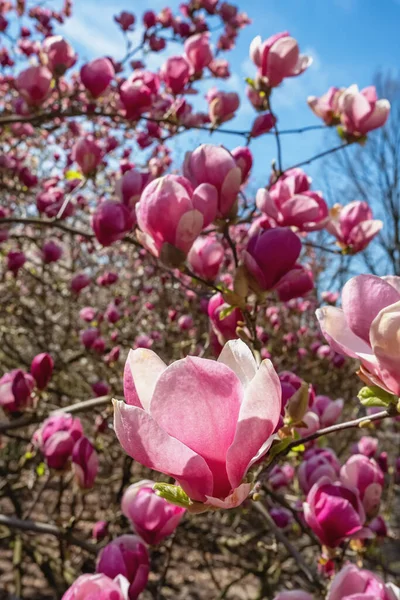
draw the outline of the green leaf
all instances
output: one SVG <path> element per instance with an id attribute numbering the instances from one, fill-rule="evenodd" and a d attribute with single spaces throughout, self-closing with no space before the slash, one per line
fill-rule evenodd
<path id="1" fill-rule="evenodd" d="M 153 487 L 157 495 L 165 499 L 169 502 L 178 506 L 188 509 L 192 502 L 185 492 L 184 492 L 180 486 L 164 483 L 156 483 Z"/>
<path id="2" fill-rule="evenodd" d="M 223 320 L 231 314 L 235 309 L 235 307 L 233 306 L 228 306 L 221 311 L 220 310 L 219 316 L 219 320 Z"/>
<path id="3" fill-rule="evenodd" d="M 366 407 L 381 407 L 386 408 L 393 404 L 397 403 L 398 399 L 395 395 L 389 393 L 377 386 L 365 386 L 358 392 L 358 397 L 362 405 Z"/>
<path id="4" fill-rule="evenodd" d="M 72 170 L 70 170 L 66 172 L 65 177 L 68 180 L 80 179 L 81 181 L 83 178 L 83 176 L 81 172 Z"/>
<path id="5" fill-rule="evenodd" d="M 277 455 L 285 451 L 289 444 L 294 441 L 294 437 L 288 436 L 279 442 L 275 444 L 273 444 L 268 453 L 268 458 L 271 460 Z"/>
<path id="6" fill-rule="evenodd" d="M 246 76 L 245 81 L 249 86 L 253 88 L 255 87 L 255 83 L 254 79 L 247 77 Z"/>

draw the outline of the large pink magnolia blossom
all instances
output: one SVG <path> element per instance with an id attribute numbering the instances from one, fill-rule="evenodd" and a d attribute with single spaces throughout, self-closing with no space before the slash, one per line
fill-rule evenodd
<path id="1" fill-rule="evenodd" d="M 341 93 L 338 102 L 341 122 L 346 132 L 350 134 L 362 136 L 373 130 L 383 126 L 389 117 L 390 109 L 390 102 L 386 99 L 378 99 L 375 86 L 371 86 L 367 87 L 360 91 L 357 85 L 352 85 Z"/>
<path id="2" fill-rule="evenodd" d="M 372 211 L 368 204 L 364 201 L 354 201 L 345 206 L 335 205 L 330 212 L 330 218 L 325 227 L 327 231 L 336 237 L 340 246 L 350 250 L 352 255 L 365 249 L 367 246 L 383 227 L 383 222 L 380 220 L 373 219 Z"/>
<path id="3" fill-rule="evenodd" d="M 173 248 L 186 255 L 204 227 L 210 224 L 215 219 L 217 208 L 217 191 L 212 185 L 205 183 L 200 184 L 194 190 L 188 180 L 184 177 L 173 175 L 166 175 L 148 184 L 141 196 L 140 200 L 136 206 L 136 213 L 139 226 L 141 230 L 138 235 L 141 242 L 156 256 L 165 257 L 169 249 Z"/>
<path id="4" fill-rule="evenodd" d="M 359 275 L 349 280 L 345 285 L 342 292 L 342 309 L 331 306 L 325 306 L 317 310 L 317 316 L 322 331 L 332 349 L 342 354 L 361 360 L 360 378 L 369 385 L 376 385 L 396 395 L 400 395 L 400 341 L 398 335 L 400 320 L 400 277 L 390 276 L 381 278 L 373 275 Z"/>
<path id="5" fill-rule="evenodd" d="M 124 378 L 125 401 L 115 401 L 115 431 L 124 450 L 143 465 L 166 474 L 176 480 L 193 502 L 220 508 L 232 508 L 241 504 L 249 494 L 252 484 L 242 482 L 251 465 L 266 453 L 272 442 L 272 435 L 279 418 L 281 407 L 281 391 L 278 377 L 270 361 L 264 360 L 258 368 L 250 349 L 240 339 L 226 343 L 217 361 L 188 356 L 168 366 L 152 351 L 141 349 L 130 351 L 126 364 Z"/>
<path id="6" fill-rule="evenodd" d="M 318 192 L 308 190 L 301 193 L 290 194 L 288 186 L 282 185 L 279 189 L 280 193 L 271 193 L 264 188 L 259 189 L 256 196 L 256 203 L 258 208 L 270 218 L 272 218 L 278 225 L 283 226 L 295 227 L 300 231 L 308 232 L 323 229 L 328 221 L 329 217 L 329 212 L 328 207 L 322 195 Z"/>
<path id="7" fill-rule="evenodd" d="M 400 596 L 400 590 L 392 584 L 385 584 L 381 578 L 370 571 L 358 568 L 352 564 L 348 564 L 337 573 L 332 582 L 327 596 L 327 600 L 397 600 Z"/>
<path id="8" fill-rule="evenodd" d="M 288 32 L 284 32 L 273 35 L 263 42 L 261 36 L 254 38 L 250 46 L 250 58 L 258 68 L 259 75 L 266 80 L 268 87 L 276 87 L 287 77 L 291 77 L 299 75 L 307 69 L 312 64 L 312 57 L 300 54 L 298 44 L 296 40 L 290 36 Z"/>
<path id="9" fill-rule="evenodd" d="M 217 218 L 223 218 L 228 217 L 235 209 L 242 182 L 242 171 L 236 164 L 235 160 L 228 150 L 220 146 L 214 146 L 210 144 L 202 144 L 192 152 L 186 153 L 183 169 L 183 173 L 191 182 L 195 186 L 206 183 L 212 185 L 216 190 L 218 194 L 218 205 Z"/>

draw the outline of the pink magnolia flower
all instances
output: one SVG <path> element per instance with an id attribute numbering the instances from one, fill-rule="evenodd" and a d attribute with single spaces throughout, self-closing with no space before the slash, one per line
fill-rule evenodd
<path id="1" fill-rule="evenodd" d="M 191 329 L 194 325 L 194 323 L 193 319 L 191 315 L 182 315 L 178 320 L 178 325 L 181 331 L 187 331 Z"/>
<path id="2" fill-rule="evenodd" d="M 120 100 L 126 112 L 127 119 L 137 119 L 144 113 L 151 109 L 154 100 L 158 92 L 160 83 L 159 78 L 157 75 L 148 71 L 143 71 L 137 70 L 120 86 Z"/>
<path id="3" fill-rule="evenodd" d="M 107 382 L 101 380 L 96 382 L 91 385 L 93 391 L 97 398 L 98 397 L 105 396 L 109 394 L 110 390 L 110 387 Z"/>
<path id="4" fill-rule="evenodd" d="M 236 110 L 238 110 L 240 104 L 240 100 L 238 94 L 234 92 L 226 92 L 218 90 L 215 86 L 207 92 L 206 98 L 208 103 L 209 114 L 210 120 L 213 125 L 218 125 L 234 118 Z"/>
<path id="5" fill-rule="evenodd" d="M 45 39 L 42 46 L 46 59 L 47 65 L 52 72 L 56 75 L 62 75 L 76 63 L 77 57 L 71 45 L 61 36 L 57 35 L 58 36 L 51 36 Z"/>
<path id="6" fill-rule="evenodd" d="M 46 419 L 38 430 L 34 434 L 32 440 L 35 446 L 39 448 L 43 454 L 46 462 L 50 468 L 59 469 L 64 469 L 72 454 L 73 449 L 76 442 L 83 434 L 83 430 L 79 418 L 74 418 L 70 415 L 60 413 Z"/>
<path id="7" fill-rule="evenodd" d="M 275 596 L 273 600 L 313 600 L 313 596 L 310 594 L 301 590 L 294 590 L 290 591 L 284 591 L 280 592 L 277 596 Z"/>
<path id="8" fill-rule="evenodd" d="M 63 248 L 53 241 L 50 240 L 43 245 L 41 251 L 43 261 L 45 264 L 49 264 L 53 262 L 57 262 L 62 256 L 63 252 Z"/>
<path id="9" fill-rule="evenodd" d="M 114 17 L 114 21 L 119 24 L 122 30 L 125 31 L 132 31 L 136 19 L 134 14 L 131 13 L 126 11 L 122 11 L 119 15 Z"/>
<path id="10" fill-rule="evenodd" d="M 316 482 L 317 482 L 323 477 L 332 482 L 336 481 L 338 479 L 340 470 L 340 463 L 333 450 L 329 448 L 322 449 L 310 449 L 305 454 L 304 459 L 299 466 L 297 474 L 300 486 L 303 492 L 307 494 Z"/>
<path id="11" fill-rule="evenodd" d="M 3 375 L 0 379 L 0 406 L 6 411 L 13 412 L 17 412 L 22 410 L 31 404 L 31 396 L 35 383 L 33 377 L 20 369 L 15 369 Z"/>
<path id="12" fill-rule="evenodd" d="M 251 132 L 250 136 L 254 138 L 269 132 L 275 125 L 277 121 L 276 117 L 270 112 L 266 112 L 256 117 L 251 128 Z"/>
<path id="13" fill-rule="evenodd" d="M 96 574 L 82 574 L 63 595 L 62 600 L 89 600 L 93 599 L 100 600 L 128 600 L 127 591 L 129 584 L 122 576 L 118 577 L 114 580 L 101 573 Z"/>
<path id="14" fill-rule="evenodd" d="M 281 465 L 277 465 L 270 471 L 268 482 L 274 490 L 289 486 L 294 481 L 295 471 L 292 465 L 288 463 Z"/>
<path id="15" fill-rule="evenodd" d="M 201 184 L 208 184 L 214 187 L 217 192 L 218 201 L 217 218 L 223 218 L 228 217 L 235 208 L 242 181 L 241 169 L 237 166 L 235 161 L 229 151 L 220 146 L 214 146 L 210 144 L 202 144 L 192 152 L 186 153 L 183 169 L 184 174 L 195 187 Z"/>
<path id="16" fill-rule="evenodd" d="M 79 294 L 82 290 L 90 285 L 91 281 L 90 277 L 85 273 L 78 273 L 71 279 L 70 286 L 71 290 L 76 293 Z"/>
<path id="17" fill-rule="evenodd" d="M 169 503 L 163 498 L 157 495 L 153 488 L 155 481 L 143 480 L 129 486 L 124 493 L 121 503 L 121 508 L 123 513 L 131 522 L 136 533 L 147 543 L 151 545 L 157 544 L 173 533 L 179 524 L 185 512 L 184 508 Z"/>
<path id="18" fill-rule="evenodd" d="M 217 207 L 217 191 L 212 185 L 205 183 L 198 185 L 194 191 L 188 180 L 184 177 L 173 175 L 166 175 L 150 183 L 145 189 L 136 208 L 137 219 L 141 232 L 138 236 L 141 242 L 156 256 L 160 256 L 165 259 L 168 253 L 179 251 L 184 256 L 188 253 L 194 241 L 199 235 L 203 228 L 210 224 L 215 218 Z"/>
<path id="19" fill-rule="evenodd" d="M 93 98 L 96 99 L 100 97 L 107 89 L 115 76 L 115 71 L 112 62 L 107 58 L 99 58 L 84 64 L 80 71 L 80 77 L 83 84 Z"/>
<path id="20" fill-rule="evenodd" d="M 121 576 L 129 582 L 127 598 L 130 600 L 136 600 L 147 584 L 149 571 L 149 558 L 147 548 L 140 538 L 134 535 L 125 534 L 118 537 L 104 547 L 101 551 L 98 558 L 96 570 L 98 573 L 102 573 L 113 579 Z"/>
<path id="21" fill-rule="evenodd" d="M 172 94 L 176 95 L 183 92 L 190 79 L 191 69 L 189 62 L 184 56 L 174 56 L 167 59 L 160 69 L 160 77 Z"/>
<path id="22" fill-rule="evenodd" d="M 332 582 L 328 593 L 327 600 L 396 600 L 396 596 L 393 590 L 396 588 L 387 586 L 380 577 L 365 569 L 360 569 L 352 564 L 348 564 L 335 576 Z"/>
<path id="23" fill-rule="evenodd" d="M 374 459 L 366 457 L 362 454 L 356 454 L 351 456 L 343 466 L 340 473 L 341 481 L 348 486 L 352 486 L 358 490 L 362 502 L 367 516 L 372 517 L 376 515 L 379 509 L 380 502 L 384 484 L 384 474 Z"/>
<path id="24" fill-rule="evenodd" d="M 230 73 L 229 62 L 225 59 L 214 59 L 208 64 L 208 68 L 215 77 L 225 79 L 230 77 Z"/>
<path id="25" fill-rule="evenodd" d="M 321 395 L 316 395 L 314 403 L 312 409 L 319 417 L 320 423 L 322 427 L 327 427 L 335 424 L 340 416 L 343 410 L 344 400 L 341 398 L 334 400 L 327 396 Z"/>
<path id="26" fill-rule="evenodd" d="M 190 36 L 184 43 L 184 48 L 187 59 L 191 65 L 194 73 L 199 73 L 212 62 L 213 56 L 210 44 L 210 34 L 207 32 Z"/>
<path id="27" fill-rule="evenodd" d="M 250 285 L 263 291 L 273 289 L 286 274 L 293 269 L 300 254 L 301 250 L 301 242 L 298 236 L 288 228 L 283 228 L 277 227 L 272 229 L 260 230 L 259 233 L 251 237 L 243 254 L 243 261 L 250 278 Z"/>
<path id="28" fill-rule="evenodd" d="M 282 529 L 286 528 L 292 523 L 293 519 L 292 513 L 289 510 L 282 507 L 275 507 L 270 509 L 269 513 L 272 518 L 277 526 Z"/>
<path id="29" fill-rule="evenodd" d="M 316 116 L 322 119 L 326 125 L 330 126 L 338 124 L 340 122 L 339 109 L 339 99 L 343 90 L 335 87 L 330 87 L 328 91 L 320 97 L 312 96 L 308 97 L 307 102 L 309 106 Z"/>
<path id="30" fill-rule="evenodd" d="M 22 268 L 26 261 L 26 257 L 23 251 L 9 251 L 7 254 L 7 269 L 13 273 L 14 277 L 17 277 L 18 271 Z"/>
<path id="31" fill-rule="evenodd" d="M 331 348 L 337 352 L 361 360 L 360 376 L 367 385 L 376 385 L 396 395 L 400 395 L 399 344 L 397 333 L 400 320 L 400 277 L 390 276 L 382 278 L 372 275 L 359 275 L 349 280 L 345 285 L 342 292 L 342 309 L 331 306 L 326 306 L 317 310 L 317 316 L 323 333 Z"/>
<path id="32" fill-rule="evenodd" d="M 274 202 L 278 204 L 282 201 L 284 201 L 297 194 L 300 194 L 309 190 L 312 180 L 301 168 L 292 168 L 294 169 L 289 169 L 282 174 L 277 181 L 275 181 L 276 177 L 271 174 L 269 192 L 272 197 Z"/>
<path id="33" fill-rule="evenodd" d="M 109 523 L 106 521 L 98 521 L 93 525 L 92 532 L 92 537 L 98 542 L 103 540 L 108 534 Z"/>
<path id="34" fill-rule="evenodd" d="M 85 307 L 81 309 L 79 313 L 79 317 L 83 320 L 89 323 L 94 320 L 97 312 L 95 308 L 91 307 Z"/>
<path id="35" fill-rule="evenodd" d="M 97 453 L 90 441 L 86 437 L 82 436 L 76 442 L 72 451 L 72 461 L 77 482 L 80 487 L 84 489 L 90 489 L 94 484 L 99 468 L 99 462 Z"/>
<path id="36" fill-rule="evenodd" d="M 110 246 L 115 242 L 122 239 L 132 228 L 134 224 L 134 218 L 131 212 L 125 205 L 120 202 L 110 200 L 106 200 L 98 205 L 92 219 L 92 227 L 98 241 L 104 246 Z"/>
<path id="37" fill-rule="evenodd" d="M 214 281 L 217 276 L 224 258 L 225 251 L 221 243 L 217 240 L 208 236 L 206 237 L 199 237 L 194 243 L 188 255 L 188 263 L 195 274 L 209 281 Z"/>
<path id="38" fill-rule="evenodd" d="M 283 226 L 297 227 L 301 231 L 314 231 L 324 228 L 329 218 L 329 211 L 326 203 L 322 196 L 318 193 L 310 190 L 290 196 L 285 195 L 287 188 L 281 187 L 283 193 L 278 196 L 276 193 L 271 194 L 264 188 L 259 189 L 256 196 L 256 203 L 258 208 L 270 218 L 272 218 L 278 225 Z"/>
<path id="39" fill-rule="evenodd" d="M 383 227 L 383 222 L 380 220 L 374 220 L 371 209 L 367 203 L 363 201 L 354 201 L 343 207 L 336 204 L 330 212 L 330 218 L 325 227 L 327 231 L 336 237 L 340 246 L 350 249 L 352 254 L 359 252 L 365 249 L 367 246 Z"/>
<path id="40" fill-rule="evenodd" d="M 288 32 L 284 32 L 273 35 L 263 42 L 260 36 L 255 37 L 250 46 L 250 58 L 258 68 L 259 75 L 264 79 L 269 87 L 276 87 L 287 77 L 291 77 L 299 75 L 307 69 L 312 64 L 312 58 L 305 55 L 300 55 L 297 41 L 290 36 Z"/>
<path id="41" fill-rule="evenodd" d="M 237 165 L 240 169 L 242 174 L 242 183 L 246 182 L 250 174 L 253 164 L 253 159 L 252 154 L 249 148 L 245 146 L 239 146 L 232 150 L 231 153 Z"/>
<path id="42" fill-rule="evenodd" d="M 51 356 L 47 353 L 42 353 L 35 356 L 31 364 L 30 371 L 36 382 L 37 387 L 41 390 L 45 388 L 49 382 L 51 378 L 54 366 L 54 362 Z"/>
<path id="43" fill-rule="evenodd" d="M 352 85 L 341 93 L 338 103 L 341 121 L 345 131 L 350 134 L 358 136 L 364 136 L 369 132 L 384 125 L 389 117 L 390 109 L 390 102 L 386 99 L 378 99 L 375 86 L 370 86 L 360 91 L 357 85 Z"/>
<path id="44" fill-rule="evenodd" d="M 139 200 L 143 191 L 146 186 L 152 179 L 150 172 L 141 172 L 134 168 L 125 172 L 124 174 L 116 183 L 115 189 L 116 193 L 124 205 L 130 208 L 134 207 Z"/>
<path id="45" fill-rule="evenodd" d="M 236 330 L 239 322 L 244 322 L 244 318 L 242 313 L 239 308 L 234 308 L 233 310 L 229 310 L 229 306 L 225 301 L 221 293 L 218 292 L 210 298 L 207 309 L 208 314 L 212 328 L 218 339 L 221 346 L 230 340 L 233 340 L 237 338 Z M 227 312 L 229 314 L 223 314 Z"/>
<path id="46" fill-rule="evenodd" d="M 372 532 L 364 527 L 366 516 L 357 489 L 345 485 L 338 482 L 332 482 L 326 477 L 322 477 L 311 489 L 303 506 L 305 521 L 318 537 L 323 545 L 334 548 L 346 539 L 357 539 L 373 536 Z"/>
<path id="47" fill-rule="evenodd" d="M 17 89 L 26 102 L 30 105 L 35 106 L 42 104 L 49 94 L 51 88 L 52 74 L 50 70 L 43 66 L 31 66 L 20 73 L 16 80 L 16 85 Z"/>
<path id="48" fill-rule="evenodd" d="M 374 457 L 376 455 L 378 447 L 378 439 L 370 436 L 362 436 L 358 442 L 355 446 L 353 452 L 364 455 L 370 458 Z"/>
<path id="49" fill-rule="evenodd" d="M 279 419 L 281 404 L 281 396 L 279 380 L 270 362 L 265 359 L 258 368 L 252 353 L 243 341 L 227 342 L 217 362 L 192 356 L 180 360 L 167 367 L 156 354 L 148 350 L 136 350 L 129 353 L 124 376 L 125 403 L 115 401 L 115 431 L 124 450 L 143 465 L 174 477 L 193 502 L 221 508 L 230 508 L 240 505 L 250 492 L 251 484 L 242 482 L 250 466 L 266 453 L 272 442 L 271 436 Z"/>
<path id="50" fill-rule="evenodd" d="M 94 139 L 90 136 L 86 136 L 77 141 L 73 148 L 73 157 L 84 175 L 89 175 L 93 173 L 101 162 L 102 157 L 102 153 L 101 149 Z"/>

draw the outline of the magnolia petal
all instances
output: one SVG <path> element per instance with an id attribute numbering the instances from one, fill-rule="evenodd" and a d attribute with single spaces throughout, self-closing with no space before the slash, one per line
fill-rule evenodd
<path id="1" fill-rule="evenodd" d="M 243 341 L 238 339 L 239 340 L 232 340 L 227 342 L 219 356 L 218 361 L 224 364 L 232 370 L 238 377 L 245 389 L 256 374 L 257 370 L 257 365 L 254 357 L 249 347 Z"/>
<path id="2" fill-rule="evenodd" d="M 156 353 L 151 350 L 142 348 L 138 348 L 129 352 L 125 368 L 129 368 L 133 385 L 136 391 L 138 402 L 134 402 L 129 399 L 128 404 L 141 407 L 148 412 L 155 387 L 158 379 L 167 366 L 158 356 Z M 127 380 L 129 383 L 129 376 Z"/>
<path id="3" fill-rule="evenodd" d="M 213 479 L 212 474 L 204 459 L 177 439 L 171 436 L 165 431 L 160 426 L 148 413 L 138 407 L 126 405 L 123 401 L 114 401 L 114 428 L 119 441 L 126 453 L 146 467 L 159 471 L 176 479 L 191 499 L 203 502 L 213 489 Z"/>
<path id="4" fill-rule="evenodd" d="M 241 482 L 249 467 L 252 460 L 273 433 L 279 420 L 281 409 L 281 387 L 279 379 L 272 364 L 269 360 L 263 360 L 256 374 L 246 388 L 244 398 L 241 406 L 234 439 L 227 453 L 227 472 L 232 488 L 236 488 Z"/>

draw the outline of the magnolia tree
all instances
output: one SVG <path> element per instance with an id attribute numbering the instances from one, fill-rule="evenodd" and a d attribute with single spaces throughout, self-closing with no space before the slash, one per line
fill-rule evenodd
<path id="1" fill-rule="evenodd" d="M 0 1 L 1 125 L 0 183 L 1 329 L 0 364 L 1 506 L 2 588 L 10 598 L 62 598 L 66 600 L 133 600 L 137 598 L 265 598 L 277 600 L 398 600 L 391 538 L 396 534 L 395 504 L 400 475 L 398 424 L 400 385 L 400 277 L 358 274 L 339 291 L 324 288 L 332 254 L 351 257 L 365 250 L 383 226 L 364 199 L 331 209 L 301 166 L 351 145 L 366 145 L 370 132 L 383 126 L 390 113 L 389 101 L 378 98 L 374 87 L 331 88 L 321 97 L 309 96 L 308 105 L 321 123 L 286 131 L 274 109 L 275 89 L 313 66 L 288 31 L 254 39 L 249 49 L 254 73 L 243 85 L 255 115 L 245 132 L 228 128 L 241 103 L 237 93 L 222 91 L 221 81 L 230 77 L 229 52 L 250 19 L 234 5 L 216 0 L 193 0 L 178 9 L 116 14 L 113 26 L 121 30 L 125 57 L 100 56 L 84 63 L 62 32 L 62 23 L 72 15 L 72 0 L 57 7 Z M 336 127 L 338 144 L 313 157 L 285 166 L 280 136 Z M 252 140 L 270 135 L 277 142 L 271 169 L 254 194 Z M 182 164 L 172 156 L 170 144 L 188 132 L 208 132 L 208 142 L 189 149 Z M 160 54 L 156 70 L 145 66 L 153 53 Z M 198 94 L 205 80 L 213 80 L 205 97 Z M 322 229 L 329 235 L 326 247 L 317 244 Z M 240 138 L 242 145 L 232 148 L 228 141 Z"/>

